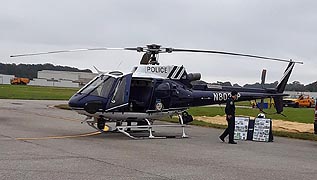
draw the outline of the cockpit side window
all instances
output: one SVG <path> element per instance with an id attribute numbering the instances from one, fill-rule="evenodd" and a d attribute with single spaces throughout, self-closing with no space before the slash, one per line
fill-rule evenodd
<path id="1" fill-rule="evenodd" d="M 100 75 L 102 76 L 96 78 L 93 80 L 86 86 L 81 90 L 78 92 L 81 93 L 88 94 L 96 96 L 100 96 L 103 97 L 108 98 L 110 92 L 113 86 L 113 85 L 116 81 L 116 79 L 112 77 L 104 75 Z"/>

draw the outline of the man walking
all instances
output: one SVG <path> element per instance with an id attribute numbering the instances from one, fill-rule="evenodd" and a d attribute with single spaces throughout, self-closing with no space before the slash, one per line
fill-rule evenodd
<path id="1" fill-rule="evenodd" d="M 234 137 L 235 119 L 235 106 L 234 102 L 237 98 L 237 91 L 233 90 L 231 93 L 231 98 L 230 96 L 227 100 L 225 109 L 226 119 L 228 123 L 228 127 L 225 130 L 221 136 L 219 136 L 220 140 L 221 140 L 224 142 L 225 142 L 225 138 L 228 134 L 229 136 L 229 144 L 238 144 L 234 141 Z"/>

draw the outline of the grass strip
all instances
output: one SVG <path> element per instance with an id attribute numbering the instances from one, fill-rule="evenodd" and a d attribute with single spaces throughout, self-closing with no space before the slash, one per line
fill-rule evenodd
<path id="1" fill-rule="evenodd" d="M 283 112 L 284 116 L 274 113 L 277 111 L 273 108 L 263 110 L 267 113 L 265 118 L 284 120 L 288 121 L 304 123 L 308 123 L 310 124 L 314 122 L 314 108 L 296 108 L 286 107 Z M 208 107 L 196 107 L 190 108 L 188 112 L 192 115 L 195 116 L 208 116 L 213 117 L 217 115 L 224 116 L 224 107 L 215 106 L 211 107 L 206 106 Z M 260 113 L 259 109 L 253 108 L 241 108 L 237 107 L 236 110 L 236 115 L 249 116 L 255 117 Z"/>
<path id="2" fill-rule="evenodd" d="M 36 100 L 68 100 L 75 92 L 79 90 L 79 88 L 72 88 L 52 87 L 33 86 L 23 85 L 0 85 L 0 99 L 15 99 Z"/>

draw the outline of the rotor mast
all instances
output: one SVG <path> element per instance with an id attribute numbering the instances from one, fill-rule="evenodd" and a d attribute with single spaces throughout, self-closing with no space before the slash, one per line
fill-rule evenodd
<path id="1" fill-rule="evenodd" d="M 142 47 L 138 47 L 137 50 L 139 52 L 145 52 L 145 53 L 142 58 L 140 64 L 144 64 L 145 65 L 149 64 L 154 65 L 159 65 L 158 58 L 160 53 L 165 52 L 161 50 L 161 45 L 153 44 L 149 44 L 151 45 L 146 45 L 146 47 L 144 48 Z"/>

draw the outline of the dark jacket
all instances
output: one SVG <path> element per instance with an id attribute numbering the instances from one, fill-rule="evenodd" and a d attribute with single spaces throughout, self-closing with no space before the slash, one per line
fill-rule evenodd
<path id="1" fill-rule="evenodd" d="M 234 101 L 232 97 L 229 97 L 227 100 L 225 109 L 225 113 L 228 115 L 236 116 L 235 115 L 235 106 Z"/>

